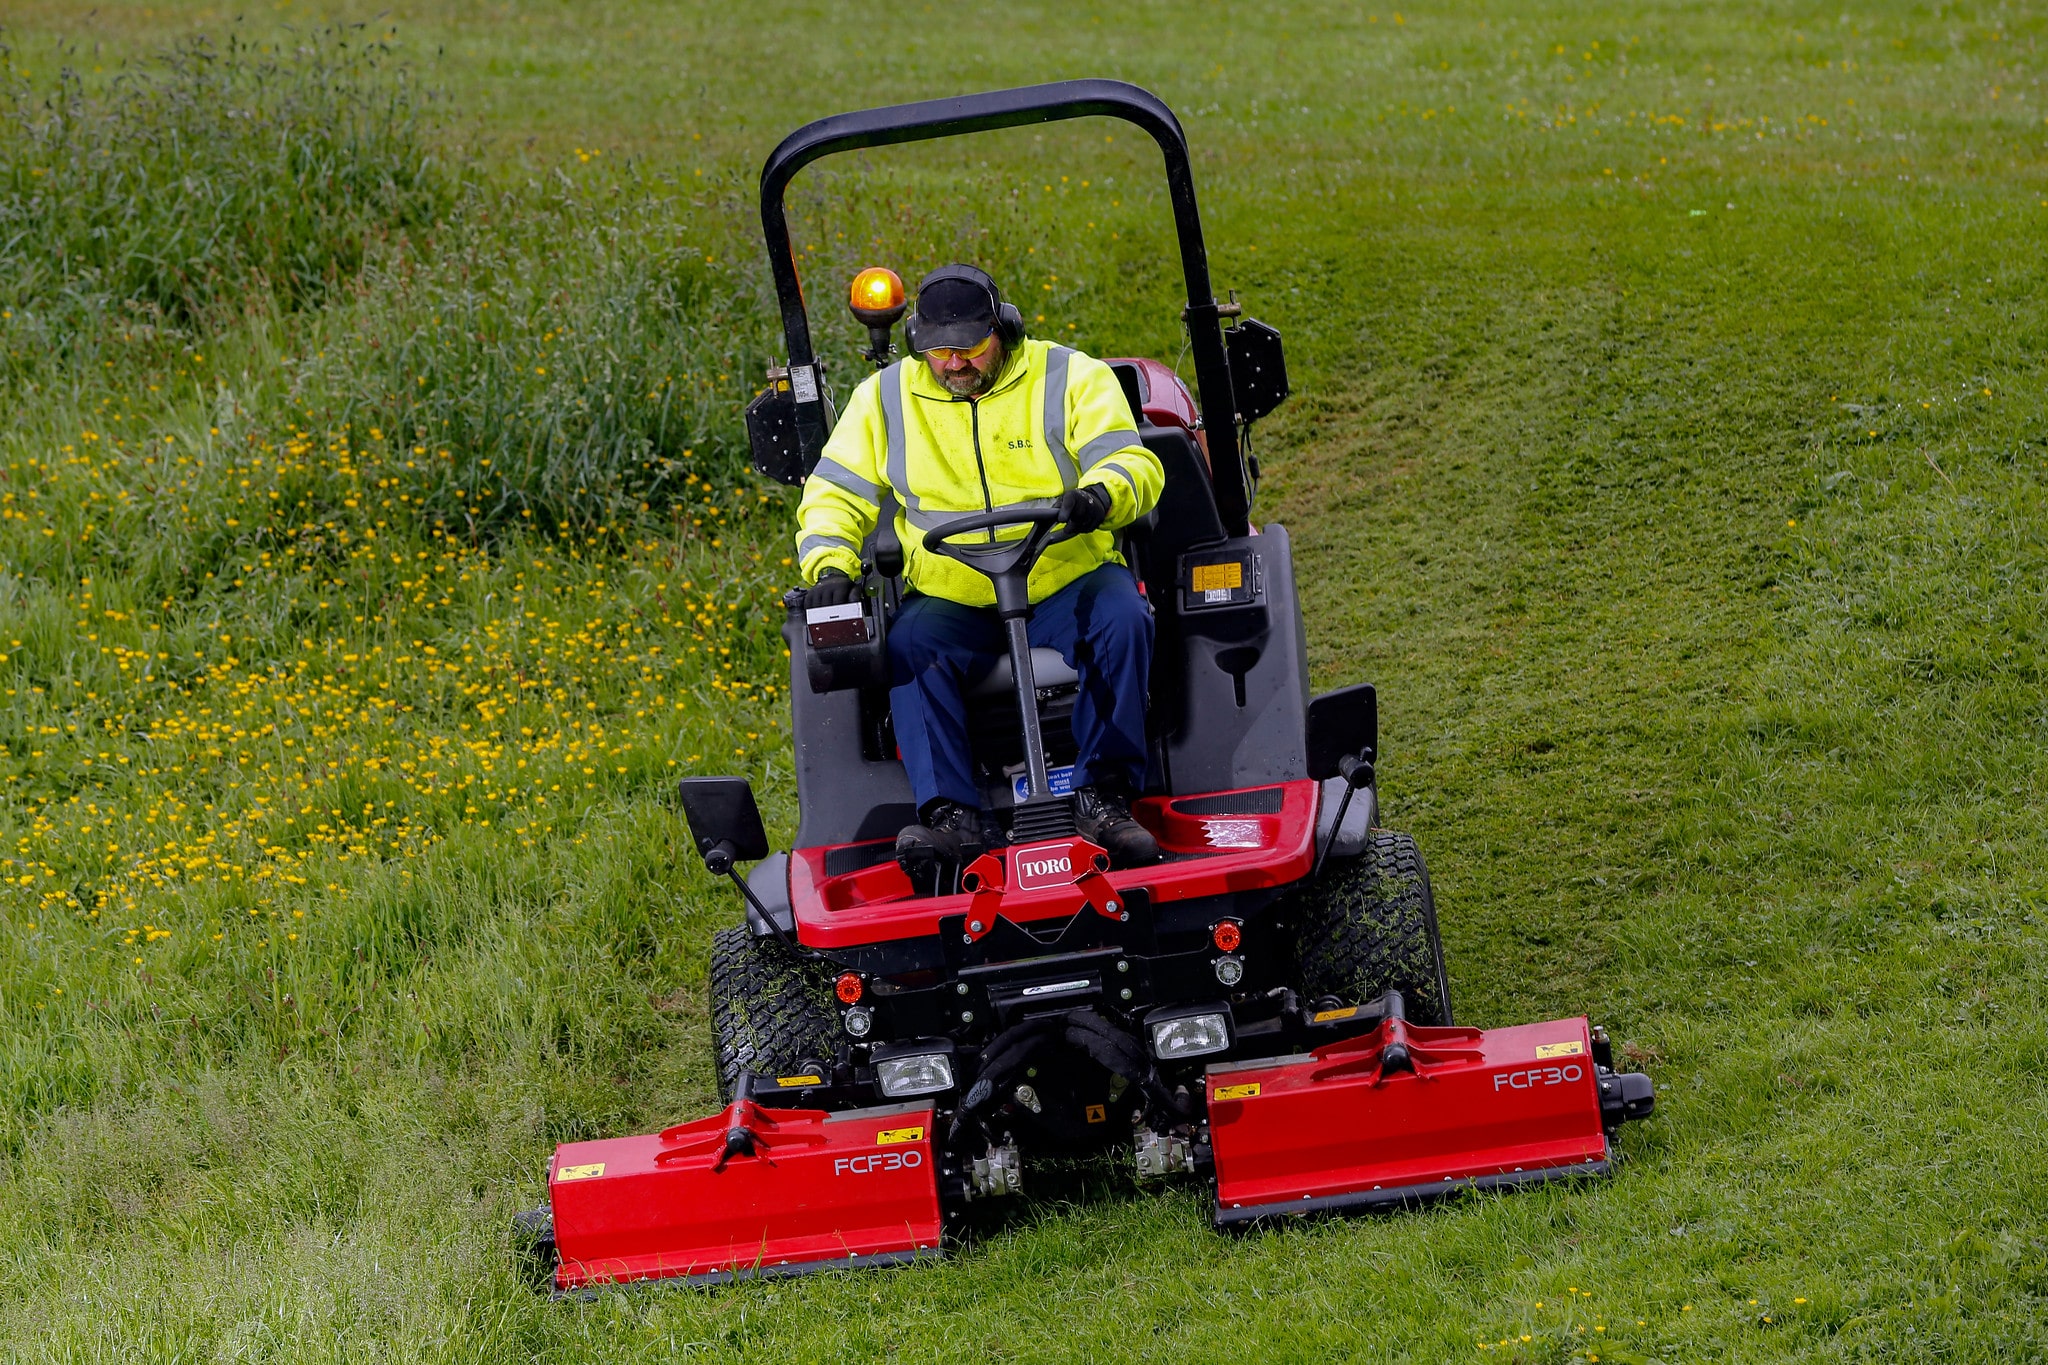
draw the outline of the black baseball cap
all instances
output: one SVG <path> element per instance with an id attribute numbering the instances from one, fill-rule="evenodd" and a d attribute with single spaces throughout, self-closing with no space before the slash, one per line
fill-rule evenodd
<path id="1" fill-rule="evenodd" d="M 916 299 L 917 344 L 921 350 L 933 347 L 970 348 L 995 331 L 999 299 L 994 283 L 985 273 L 969 266 L 947 265 L 932 272 L 919 284 Z"/>

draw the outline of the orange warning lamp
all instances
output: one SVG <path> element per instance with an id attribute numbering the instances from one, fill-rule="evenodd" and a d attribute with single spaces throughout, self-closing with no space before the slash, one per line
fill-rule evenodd
<path id="1" fill-rule="evenodd" d="M 901 317 L 905 304 L 905 290 L 902 280 L 893 270 L 879 266 L 871 266 L 860 271 L 852 281 L 849 305 L 857 320 L 868 326 L 891 326 Z"/>
<path id="2" fill-rule="evenodd" d="M 870 344 L 865 356 L 878 366 L 886 365 L 894 352 L 889 333 L 905 311 L 905 292 L 902 280 L 893 270 L 880 266 L 871 266 L 861 270 L 851 281 L 849 307 L 855 318 L 869 330 Z"/>

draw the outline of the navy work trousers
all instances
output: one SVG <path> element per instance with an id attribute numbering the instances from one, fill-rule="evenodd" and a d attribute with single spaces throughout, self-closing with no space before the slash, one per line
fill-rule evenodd
<path id="1" fill-rule="evenodd" d="M 1027 624 L 1030 644 L 1057 650 L 1079 675 L 1080 687 L 1072 722 L 1079 753 L 1073 780 L 1076 787 L 1106 780 L 1141 789 L 1146 763 L 1144 708 L 1154 636 L 1151 614 L 1128 567 L 1105 563 L 1036 605 Z M 1003 625 L 993 608 L 979 608 L 921 594 L 905 600 L 888 634 L 892 711 L 898 745 L 920 809 L 941 796 L 975 809 L 980 803 L 969 752 L 965 694 L 1007 651 Z"/>

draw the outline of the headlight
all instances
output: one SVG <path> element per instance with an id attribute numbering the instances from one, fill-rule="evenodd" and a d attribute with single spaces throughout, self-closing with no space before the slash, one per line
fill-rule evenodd
<path id="1" fill-rule="evenodd" d="M 1231 1044 L 1230 1018 L 1224 1012 L 1205 1012 L 1151 1021 L 1149 1027 L 1153 1054 L 1160 1060 L 1173 1060 L 1196 1057 L 1227 1050 Z"/>
<path id="2" fill-rule="evenodd" d="M 953 1088 L 954 1080 L 950 1057 L 942 1053 L 931 1053 L 889 1058 L 875 1062 L 877 1083 L 883 1095 L 891 1098 L 915 1096 L 945 1091 Z"/>

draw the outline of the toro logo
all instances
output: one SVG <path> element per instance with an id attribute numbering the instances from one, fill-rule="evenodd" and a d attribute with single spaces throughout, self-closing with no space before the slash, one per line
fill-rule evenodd
<path id="1" fill-rule="evenodd" d="M 1497 1073 L 1493 1077 L 1493 1089 L 1497 1092 L 1504 1089 L 1526 1090 L 1579 1081 L 1586 1075 L 1580 1063 L 1572 1063 L 1561 1066 L 1534 1067 L 1521 1070 Z"/>
<path id="2" fill-rule="evenodd" d="M 1012 860 L 1016 887 L 1021 890 L 1037 890 L 1069 885 L 1074 881 L 1071 850 L 1066 843 L 1012 849 Z"/>
<path id="3" fill-rule="evenodd" d="M 920 1168 L 924 1163 L 924 1153 L 917 1148 L 898 1152 L 888 1152 L 837 1158 L 834 1162 L 834 1176 L 864 1175 Z"/>

